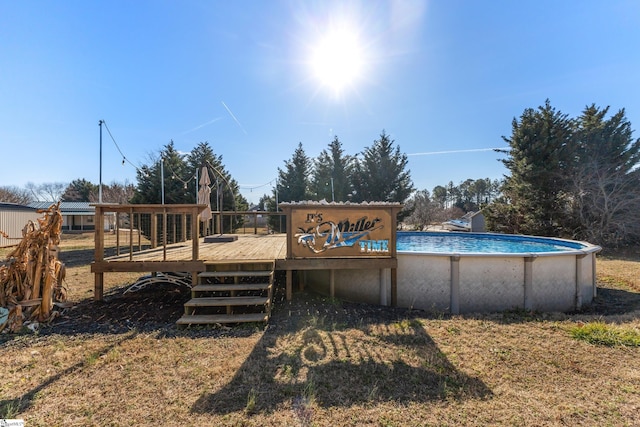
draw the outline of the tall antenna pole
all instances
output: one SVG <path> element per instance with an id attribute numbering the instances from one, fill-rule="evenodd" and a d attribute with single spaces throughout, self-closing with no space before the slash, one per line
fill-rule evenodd
<path id="1" fill-rule="evenodd" d="M 99 135 L 100 135 L 99 142 L 100 140 L 99 149 L 99 203 L 102 204 L 102 125 L 104 121 L 103 120 L 99 120 L 99 128 L 100 130 Z"/>

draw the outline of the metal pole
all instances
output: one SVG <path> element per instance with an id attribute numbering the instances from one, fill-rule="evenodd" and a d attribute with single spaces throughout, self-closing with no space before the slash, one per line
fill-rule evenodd
<path id="1" fill-rule="evenodd" d="M 335 200 L 334 193 L 334 180 L 332 176 L 331 178 L 331 188 L 332 202 L 336 201 Z"/>
<path id="2" fill-rule="evenodd" d="M 196 166 L 195 177 L 195 202 L 197 205 L 198 201 L 198 189 L 199 185 L 198 178 L 198 169 Z"/>
<path id="3" fill-rule="evenodd" d="M 102 128 L 103 120 L 99 120 L 99 127 L 100 131 L 99 133 L 100 137 L 99 139 L 100 143 L 99 146 L 99 203 L 102 204 Z"/>
<path id="4" fill-rule="evenodd" d="M 276 212 L 278 212 L 278 207 L 279 203 L 278 196 L 278 178 L 276 178 L 276 185 L 275 189 L 276 199 Z M 279 228 L 278 232 L 282 232 L 282 216 L 278 215 L 279 227 Z"/>
<path id="5" fill-rule="evenodd" d="M 161 202 L 163 206 L 165 203 L 165 197 L 164 178 L 164 174 L 163 159 L 161 156 Z"/>

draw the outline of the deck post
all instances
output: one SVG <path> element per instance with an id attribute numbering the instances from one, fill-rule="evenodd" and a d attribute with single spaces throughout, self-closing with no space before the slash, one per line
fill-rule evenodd
<path id="1" fill-rule="evenodd" d="M 100 206 L 95 206 L 95 213 L 96 218 L 95 225 L 95 234 L 94 241 L 95 245 L 94 258 L 94 262 L 102 262 L 104 258 L 104 209 Z M 95 273 L 94 282 L 94 301 L 100 301 L 103 299 L 103 273 Z"/>
<path id="2" fill-rule="evenodd" d="M 185 213 L 183 213 L 181 217 L 182 235 L 182 242 L 187 241 L 187 214 Z"/>
<path id="3" fill-rule="evenodd" d="M 192 213 L 192 225 L 191 223 L 192 229 L 191 231 L 192 235 L 192 260 L 195 261 L 199 259 L 199 234 L 200 214 L 199 210 L 196 206 Z"/>
<path id="4" fill-rule="evenodd" d="M 291 302 L 292 298 L 292 270 L 288 269 L 286 271 L 286 300 Z"/>
<path id="5" fill-rule="evenodd" d="M 94 281 L 94 301 L 102 301 L 103 299 L 103 293 L 104 273 L 100 272 L 101 273 L 93 273 L 95 274 Z"/>
<path id="6" fill-rule="evenodd" d="M 157 247 L 157 213 L 153 212 L 152 214 L 151 212 L 151 228 L 150 232 L 151 248 L 153 249 Z"/>
<path id="7" fill-rule="evenodd" d="M 397 307 L 398 302 L 397 293 L 397 268 L 392 268 L 390 269 L 391 275 L 391 306 L 396 307 Z"/>
<path id="8" fill-rule="evenodd" d="M 336 270 L 332 269 L 330 271 L 330 294 L 331 298 L 334 298 L 335 296 L 335 271 Z"/>

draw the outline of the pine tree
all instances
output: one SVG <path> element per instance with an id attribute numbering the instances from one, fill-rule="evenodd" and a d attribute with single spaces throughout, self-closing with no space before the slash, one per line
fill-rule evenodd
<path id="1" fill-rule="evenodd" d="M 279 203 L 284 202 L 291 202 L 306 201 L 311 199 L 310 183 L 311 169 L 312 162 L 306 154 L 301 143 L 299 143 L 290 160 L 285 161 L 285 170 L 278 168 L 278 178 L 274 189 L 272 198 L 263 197 L 261 200 L 267 203 L 267 209 L 270 211 L 279 211 Z M 269 226 L 273 229 L 282 232 L 286 229 L 286 221 L 284 217 L 280 216 L 271 216 L 269 219 Z"/>
<path id="2" fill-rule="evenodd" d="M 518 229 L 509 231 L 550 236 L 557 236 L 570 219 L 563 199 L 566 194 L 567 177 L 571 175 L 576 146 L 573 132 L 574 122 L 566 115 L 554 109 L 548 99 L 545 104 L 537 109 L 526 109 L 518 120 L 514 118 L 512 124 L 512 136 L 502 138 L 510 145 L 509 157 L 502 161 L 512 174 L 505 180 L 503 191 L 506 198 L 512 205 L 509 210 L 499 209 L 502 215 L 507 211 L 516 216 L 506 221 L 518 225 Z"/>
<path id="3" fill-rule="evenodd" d="M 311 167 L 311 161 L 305 152 L 301 143 L 299 143 L 291 159 L 285 162 L 285 170 L 278 168 L 278 179 L 276 193 L 279 202 L 288 202 L 305 201 L 311 199 L 310 185 Z"/>
<path id="4" fill-rule="evenodd" d="M 640 139 L 633 140 L 631 126 L 625 116 L 624 109 L 606 119 L 609 108 L 600 109 L 593 105 L 587 107 L 578 119 L 577 134 L 579 149 L 575 161 L 572 185 L 569 189 L 571 196 L 568 201 L 572 204 L 574 224 L 572 237 L 591 241 L 608 247 L 640 240 L 640 227 L 637 223 L 636 217 L 640 206 L 640 179 L 636 167 L 640 159 Z"/>
<path id="5" fill-rule="evenodd" d="M 134 195 L 132 199 L 132 203 L 143 204 L 158 204 L 162 203 L 162 193 L 164 188 L 164 203 L 169 204 L 194 203 L 194 197 L 188 192 L 188 188 L 184 188 L 184 184 L 177 178 L 188 175 L 185 161 L 182 155 L 175 149 L 174 142 L 170 141 L 160 153 L 158 157 L 150 159 L 151 164 L 142 166 L 137 173 L 137 178 L 138 184 Z"/>
<path id="6" fill-rule="evenodd" d="M 62 196 L 62 201 L 69 202 L 83 202 L 96 201 L 98 190 L 98 186 L 84 179 L 75 179 L 66 188 L 64 193 Z"/>
<path id="7" fill-rule="evenodd" d="M 318 200 L 323 199 L 330 201 L 343 202 L 348 200 L 348 196 L 352 193 L 352 188 L 351 181 L 354 168 L 354 158 L 343 153 L 342 144 L 336 135 L 333 140 L 329 145 L 329 149 L 324 149 L 317 158 L 314 163 L 315 167 L 311 187 Z"/>
<path id="8" fill-rule="evenodd" d="M 236 180 L 232 178 L 230 173 L 225 169 L 221 155 L 216 155 L 208 142 L 201 142 L 187 155 L 187 169 L 194 180 L 195 185 L 199 187 L 199 183 L 195 181 L 196 172 L 199 180 L 201 176 L 203 166 L 207 166 L 210 179 L 212 183 L 211 194 L 211 200 L 218 201 L 217 205 L 214 201 L 212 208 L 215 210 L 219 207 L 224 211 L 239 211 L 246 210 L 248 206 L 247 200 L 239 193 L 239 186 Z M 196 189 L 190 189 L 195 198 Z M 221 200 L 222 206 L 217 206 Z"/>
<path id="9" fill-rule="evenodd" d="M 394 147 L 395 141 L 390 139 L 383 129 L 379 139 L 374 141 L 373 145 L 363 151 L 363 159 L 357 161 L 354 176 L 354 201 L 405 202 L 414 190 L 410 175 L 410 171 L 406 169 L 408 162 L 406 154 L 401 153 L 399 145 Z"/>

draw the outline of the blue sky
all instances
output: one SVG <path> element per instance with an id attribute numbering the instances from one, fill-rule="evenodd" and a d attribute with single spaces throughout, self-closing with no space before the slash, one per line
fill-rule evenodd
<path id="1" fill-rule="evenodd" d="M 308 156 L 315 157 L 338 135 L 347 154 L 355 154 L 370 146 L 384 129 L 409 157 L 409 166 L 416 189 L 431 189 L 436 185 L 488 177 L 495 180 L 506 173 L 495 152 L 486 149 L 506 146 L 501 137 L 510 135 L 512 119 L 528 108 L 542 105 L 547 98 L 560 111 L 576 117 L 588 103 L 625 110 L 634 130 L 640 126 L 640 1 L 588 1 L 476 1 L 472 0 L 331 2 L 327 1 L 0 1 L 0 143 L 4 159 L 0 168 L 0 186 L 18 186 L 83 179 L 99 183 L 99 120 L 104 119 L 125 157 L 135 165 L 147 164 L 172 139 L 179 151 L 188 152 L 200 141 L 208 141 L 252 203 L 264 193 L 270 193 L 277 173 L 301 141 Z M 338 32 L 353 52 L 339 60 L 338 76 L 356 74 L 339 89 L 328 85 L 313 58 L 327 36 Z M 135 168 L 126 162 L 105 132 L 103 136 L 103 183 L 135 181 Z M 360 58 L 353 66 L 351 56 Z"/>

